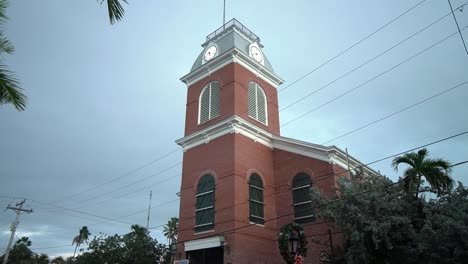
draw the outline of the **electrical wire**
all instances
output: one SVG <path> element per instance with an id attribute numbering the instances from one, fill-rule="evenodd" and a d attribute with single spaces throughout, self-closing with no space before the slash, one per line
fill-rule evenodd
<path id="1" fill-rule="evenodd" d="M 397 16 L 374 31 L 342 51 L 337 54 L 320 65 L 307 73 L 298 78 L 290 84 L 283 88 L 278 92 L 271 96 L 274 96 L 280 92 L 285 90 L 300 81 L 307 77 L 314 72 L 325 66 L 362 43 L 395 22 L 415 9 L 428 0 L 422 0 L 402 13 Z M 57 203 L 65 200 L 71 198 L 78 196 L 82 194 L 99 188 L 107 184 L 117 181 L 117 180 L 129 175 L 146 167 L 180 150 L 180 148 L 178 148 L 150 162 L 143 165 L 124 174 L 103 183 L 88 189 L 82 191 L 51 202 L 49 203 Z"/>

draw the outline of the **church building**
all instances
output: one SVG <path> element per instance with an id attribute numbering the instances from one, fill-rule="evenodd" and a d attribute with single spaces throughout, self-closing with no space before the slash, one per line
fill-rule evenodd
<path id="1" fill-rule="evenodd" d="M 184 150 L 180 197 L 179 230 L 175 260 L 189 260 L 189 264 L 241 264 L 284 263 L 278 249 L 277 236 L 282 225 L 293 222 L 301 223 L 308 238 L 308 253 L 303 263 L 326 263 L 322 256 L 333 254 L 330 240 L 332 236 L 333 244 L 340 245 L 340 236 L 331 225 L 315 217 L 315 209 L 312 205 L 311 188 L 316 186 L 322 193 L 332 196 L 336 190 L 339 176 L 348 176 L 348 169 L 362 165 L 359 161 L 349 156 L 342 150 L 334 146 L 323 146 L 281 136 L 278 105 L 278 87 L 284 82 L 275 72 L 270 62 L 262 50 L 263 46 L 258 36 L 234 18 L 209 35 L 202 45 L 203 50 L 196 59 L 189 73 L 180 79 L 187 85 L 186 121 L 184 137 L 176 141 Z M 367 173 L 376 173 L 366 167 Z"/>

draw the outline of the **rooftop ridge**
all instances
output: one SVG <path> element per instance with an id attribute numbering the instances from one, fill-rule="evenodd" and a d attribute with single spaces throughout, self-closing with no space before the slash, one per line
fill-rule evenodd
<path id="1" fill-rule="evenodd" d="M 208 42 L 216 37 L 225 31 L 235 27 L 236 28 L 243 33 L 247 37 L 253 41 L 256 42 L 260 42 L 260 38 L 235 18 L 233 18 L 207 36 L 206 38 L 206 42 Z"/>

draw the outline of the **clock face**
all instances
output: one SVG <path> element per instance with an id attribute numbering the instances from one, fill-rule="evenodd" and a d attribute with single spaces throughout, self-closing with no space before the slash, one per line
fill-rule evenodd
<path id="1" fill-rule="evenodd" d="M 214 45 L 213 45 L 209 47 L 208 48 L 205 52 L 204 57 L 205 61 L 209 61 L 210 60 L 216 55 L 217 51 L 217 47 Z"/>
<path id="2" fill-rule="evenodd" d="M 252 46 L 251 49 L 251 55 L 257 62 L 261 63 L 263 61 L 263 57 L 262 53 L 258 47 L 256 46 Z"/>

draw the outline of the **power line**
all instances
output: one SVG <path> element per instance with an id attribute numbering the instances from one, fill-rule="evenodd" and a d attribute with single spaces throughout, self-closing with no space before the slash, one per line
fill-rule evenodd
<path id="1" fill-rule="evenodd" d="M 290 84 L 283 88 L 278 92 L 272 95 L 272 96 L 277 94 L 282 91 L 292 86 L 296 83 L 305 78 L 314 72 L 328 64 L 349 51 L 360 44 L 395 22 L 415 9 L 422 4 L 428 0 L 422 0 L 413 6 L 397 16 L 374 31 L 347 48 L 312 70 L 298 78 Z M 61 199 L 50 202 L 51 203 L 56 203 L 64 200 L 70 198 L 75 197 L 82 194 L 96 189 L 110 183 L 114 182 L 119 179 L 131 174 L 148 166 L 180 150 L 180 147 L 152 161 L 115 178 L 96 186 L 63 198 Z"/>
<path id="2" fill-rule="evenodd" d="M 99 196 L 98 197 L 100 197 L 104 195 L 106 195 L 115 191 L 114 189 L 114 191 L 103 194 Z M 116 190 L 119 190 L 128 186 L 130 185 L 127 185 L 118 189 Z M 117 178 L 113 180 L 112 180 L 109 182 L 108 183 L 112 182 L 113 181 L 117 180 Z M 87 201 L 91 199 L 89 199 L 81 202 L 85 202 Z M 91 198 L 93 199 L 96 198 L 96 197 Z M 104 185 L 101 185 L 98 187 L 102 186 Z M 132 185 L 134 184 L 129 184 Z"/>
<path id="3" fill-rule="evenodd" d="M 114 189 L 108 192 L 100 194 L 96 196 L 78 202 L 78 204 L 80 204 L 96 199 L 101 197 L 115 192 L 126 188 L 130 186 L 134 185 L 141 182 L 158 175 L 163 173 L 177 166 L 182 164 L 182 162 L 179 162 L 163 170 L 156 173 L 150 175 L 137 181 L 127 184 L 116 189 Z M 50 205 L 56 207 L 53 203 L 43 203 L 46 205 Z"/>
<path id="4" fill-rule="evenodd" d="M 465 50 L 468 56 L 468 50 L 466 45 L 462 34 L 456 17 L 454 13 L 454 11 L 452 7 L 451 1 L 449 0 L 448 1 L 451 10 L 451 14 L 452 14 L 458 30 L 458 32 L 460 36 Z M 465 4 L 462 6 L 463 7 Z"/>
<path id="5" fill-rule="evenodd" d="M 81 214 L 98 218 L 107 219 L 105 220 L 113 221 L 129 225 L 132 225 L 132 223 L 121 221 L 107 217 L 94 214 L 80 211 L 74 209 L 68 208 L 61 206 L 56 205 L 52 205 L 53 206 L 64 210 L 73 212 Z M 50 203 L 45 203 L 34 199 L 30 199 L 38 203 L 46 205 L 51 205 Z"/>
<path id="6" fill-rule="evenodd" d="M 97 189 L 108 184 L 116 181 L 133 173 L 147 167 L 152 164 L 163 159 L 172 154 L 179 151 L 180 149 L 181 148 L 177 148 L 145 164 L 130 171 L 119 176 L 108 181 L 77 193 L 65 197 L 48 203 L 46 204 L 51 204 L 59 202 L 64 200 L 67 199 L 75 197 L 87 192 Z"/>
<path id="7" fill-rule="evenodd" d="M 325 88 L 352 73 L 358 69 L 364 66 L 398 46 L 404 43 L 439 22 L 451 14 L 449 13 L 444 16 L 436 20 L 427 26 L 394 45 L 393 46 L 367 61 L 359 66 L 339 77 L 334 80 L 326 85 L 310 93 L 298 100 L 278 111 L 280 112 L 296 104 L 317 92 Z M 417 54 L 398 64 L 394 66 L 364 83 L 360 85 L 322 105 L 282 125 L 280 128 L 285 126 L 299 119 L 312 112 L 317 110 L 326 105 L 336 100 L 357 89 L 374 80 L 405 63 L 414 58 L 427 51 L 431 49 L 452 36 L 449 36 Z M 78 203 L 86 202 L 106 195 L 122 189 L 135 184 L 142 181 L 141 179 L 140 181 L 126 185 L 120 188 L 114 190 L 85 200 Z M 146 179 L 150 177 L 144 178 Z M 422 2 L 419 3 L 422 4 Z"/>
<path id="8" fill-rule="evenodd" d="M 371 82 L 389 72 L 397 68 L 403 64 L 424 53 L 457 34 L 458 32 L 452 34 L 435 43 L 427 48 L 421 51 L 401 62 L 375 76 L 361 84 L 346 92 L 321 105 L 289 121 L 281 126 L 282 127 L 286 126 L 295 121 L 311 113 L 352 92 Z M 315 90 L 303 97 L 302 97 L 279 111 L 280 112 L 304 100 L 314 94 L 324 89 L 330 85 L 343 78 L 372 61 L 399 45 L 400 45 L 415 36 L 427 29 L 433 25 L 439 22 L 451 14 L 448 14 L 432 23 L 421 30 L 415 33 L 409 37 L 369 60 L 341 76 L 337 78 L 325 85 Z M 465 30 L 468 26 L 466 26 L 461 30 Z"/>
<path id="9" fill-rule="evenodd" d="M 371 37 L 377 33 L 393 23 L 399 19 L 412 11 L 425 2 L 427 0 L 423 0 L 418 3 L 396 17 L 379 28 L 368 35 L 347 48 L 328 60 L 320 65 L 309 72 L 303 75 L 294 81 L 290 84 L 283 88 L 277 93 L 279 93 L 285 90 L 308 76 L 326 65 L 339 57 L 352 49 Z"/>
<path id="10" fill-rule="evenodd" d="M 333 141 L 341 138 L 351 134 L 368 127 L 384 120 L 399 114 L 405 111 L 415 107 L 433 99 L 442 95 L 458 88 L 467 84 L 468 80 L 464 82 L 459 84 L 443 91 L 417 102 L 392 113 L 380 118 L 360 127 L 347 132 L 339 136 L 333 138 L 321 144 L 327 144 Z"/>
<path id="11" fill-rule="evenodd" d="M 397 156 L 423 148 L 436 144 L 452 139 L 458 137 L 468 134 L 468 130 L 461 132 L 444 138 L 427 143 L 401 152 L 384 157 L 362 165 L 356 166 L 347 170 L 342 171 L 342 173 L 350 173 L 354 170 L 362 168 L 388 159 L 393 158 Z M 335 176 L 335 173 L 327 173 L 322 175 L 318 175 L 315 179 L 312 180 L 312 184 L 331 176 Z M 234 205 L 223 208 L 221 210 L 231 209 L 231 208 L 248 203 L 248 200 Z M 268 197 L 278 195 L 278 191 L 269 195 L 264 197 Z M 190 217 L 183 220 L 188 220 L 194 217 Z M 214 213 L 219 213 L 220 209 Z"/>
<path id="12" fill-rule="evenodd" d="M 405 182 L 407 180 L 403 180 L 395 182 L 386 185 L 356 193 L 352 195 L 340 198 L 314 206 L 320 208 L 332 204 L 358 196 L 375 191 L 381 189 L 388 188 L 392 186 L 398 185 Z M 250 223 L 244 226 L 237 227 L 223 231 L 222 233 L 229 233 L 241 229 L 256 225 L 255 223 Z M 451 136 L 444 139 L 439 140 L 428 144 L 434 144 L 457 137 L 461 135 L 468 134 L 468 131 Z M 276 220 L 285 217 L 293 215 L 298 212 L 290 213 L 278 216 L 263 221 L 266 222 Z M 408 151 L 404 152 L 390 156 L 393 157 L 404 153 L 413 151 L 415 149 Z M 373 163 L 389 158 L 387 157 L 373 162 Z M 300 212 L 305 211 L 310 209 L 305 209 L 297 211 Z M 450 167 L 458 166 L 455 164 Z M 188 228 L 184 230 L 189 230 Z"/>

